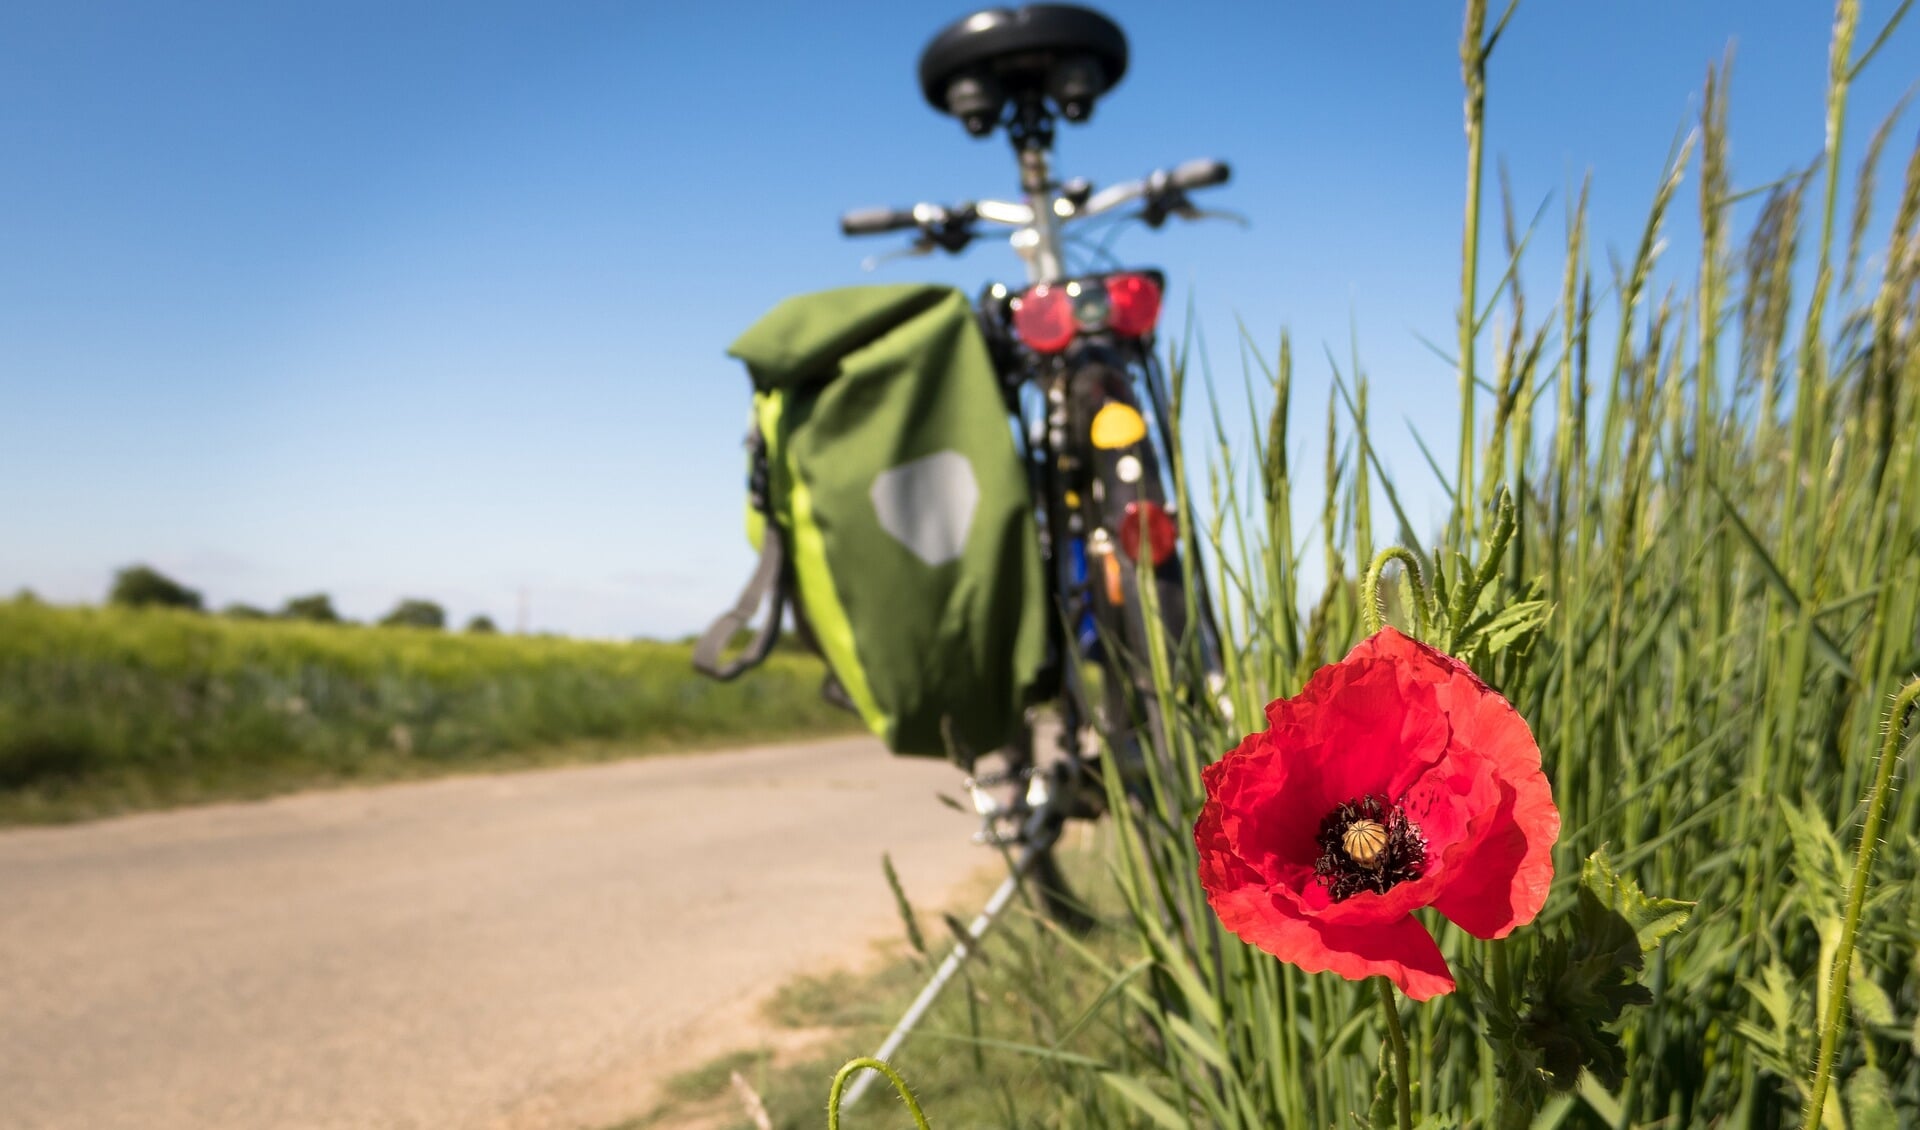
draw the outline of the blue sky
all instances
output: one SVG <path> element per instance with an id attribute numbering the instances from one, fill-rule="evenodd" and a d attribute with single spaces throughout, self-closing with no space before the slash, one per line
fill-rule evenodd
<path id="1" fill-rule="evenodd" d="M 324 590 L 352 617 L 376 616 L 407 594 L 512 624 L 524 591 L 533 628 L 609 636 L 689 633 L 728 603 L 751 566 L 739 523 L 746 381 L 724 346 L 782 296 L 868 281 L 1015 279 L 1019 265 L 1003 244 L 861 272 L 861 258 L 887 245 L 841 239 L 835 217 L 847 207 L 1013 195 L 1014 169 L 1004 140 L 975 141 L 920 101 L 912 66 L 927 37 L 968 8 L 949 4 L 406 3 L 95 3 L 0 7 L 0 593 L 27 585 L 51 600 L 99 600 L 115 567 L 147 560 L 226 604 Z M 1269 350 L 1286 325 L 1296 338 L 1299 511 L 1315 514 L 1330 345 L 1344 359 L 1355 325 L 1380 418 L 1408 417 L 1443 445 L 1455 429 L 1453 377 L 1415 338 L 1449 341 L 1456 300 L 1464 155 L 1457 59 L 1458 7 L 1440 3 L 1107 4 L 1133 42 L 1133 69 L 1087 127 L 1062 127 L 1058 168 L 1105 184 L 1198 155 L 1230 159 L 1236 180 L 1213 199 L 1252 217 L 1252 229 L 1197 224 L 1121 236 L 1119 255 L 1168 270 L 1175 309 L 1193 299 L 1221 386 L 1238 390 L 1237 316 Z M 1671 142 L 1691 121 L 1706 64 L 1738 40 L 1731 120 L 1736 185 L 1757 185 L 1818 156 L 1831 7 L 1820 0 L 1535 0 L 1522 6 L 1492 63 L 1489 156 L 1507 159 L 1523 214 L 1550 199 L 1542 243 L 1554 243 L 1568 186 L 1593 169 L 1595 239 L 1630 252 Z M 1903 28 L 1857 87 L 1850 155 L 1920 70 L 1920 26 Z M 1438 516 L 1439 495 L 1403 427 L 1383 427 L 1385 456 L 1422 516 Z M 1689 181 L 1669 274 L 1684 282 L 1694 186 Z M 1538 309 L 1558 265 L 1549 250 L 1533 267 Z M 1905 123 L 1889 152 L 1903 163 L 1914 131 Z M 1876 29 L 1894 3 L 1872 0 L 1864 24 Z"/>

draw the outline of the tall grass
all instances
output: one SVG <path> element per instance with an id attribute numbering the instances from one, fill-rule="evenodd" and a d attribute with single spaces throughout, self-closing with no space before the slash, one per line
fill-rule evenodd
<path id="1" fill-rule="evenodd" d="M 19 600 L 0 603 L 0 821 L 60 818 L 189 801 L 258 794 L 329 781 L 382 779 L 556 758 L 826 732 L 849 728 L 849 718 L 817 694 L 822 671 L 817 661 L 776 654 L 758 677 L 721 685 L 694 673 L 688 646 L 662 643 L 612 643 L 213 618 L 179 611 L 57 607 Z"/>
<path id="2" fill-rule="evenodd" d="M 1249 724 L 1364 634 L 1357 578 L 1375 558 L 1373 513 L 1392 515 L 1401 565 L 1456 584 L 1490 563 L 1490 584 L 1460 611 L 1478 624 L 1537 599 L 1552 611 L 1530 646 L 1463 653 L 1531 722 L 1564 822 L 1544 927 L 1571 907 L 1582 859 L 1601 847 L 1647 891 L 1698 902 L 1688 926 L 1649 959 L 1650 1006 L 1629 1012 L 1620 1029 L 1628 1070 L 1617 1088 L 1591 1076 L 1547 1104 L 1535 1125 L 1777 1126 L 1798 1123 L 1833 1079 L 1825 1125 L 1920 1125 L 1920 790 L 1889 791 L 1915 751 L 1889 704 L 1920 664 L 1920 149 L 1906 163 L 1885 248 L 1864 251 L 1888 125 L 1873 136 L 1845 231 L 1838 185 L 1852 83 L 1889 33 L 1865 34 L 1854 0 L 1837 4 L 1823 162 L 1757 191 L 1736 187 L 1728 163 L 1729 63 L 1708 67 L 1700 121 L 1660 179 L 1631 260 L 1596 273 L 1583 190 L 1567 211 L 1558 296 L 1540 311 L 1510 265 L 1489 297 L 1479 295 L 1482 124 L 1493 44 L 1512 9 L 1489 25 L 1484 0 L 1469 0 L 1463 51 L 1469 155 L 1458 367 L 1463 414 L 1451 520 L 1433 542 L 1413 527 L 1373 446 L 1360 367 L 1331 373 L 1341 397 L 1316 548 L 1304 549 L 1288 476 L 1290 349 L 1268 370 L 1274 413 L 1254 452 L 1231 450 L 1222 428 L 1207 479 L 1214 520 L 1186 536 L 1216 570 L 1233 718 Z M 1127 1056 L 1082 1061 L 1066 1017 L 1036 1018 L 1034 1056 L 1058 1072 L 1062 1103 L 1033 1122 L 1060 1125 L 1348 1126 L 1366 1118 L 1386 1072 L 1373 989 L 1285 966 L 1220 929 L 1199 887 L 1191 829 L 1203 799 L 1199 771 L 1241 738 L 1239 725 L 1162 683 L 1162 706 L 1181 715 L 1142 811 L 1116 804 L 1114 868 L 1139 960 L 1101 961 L 1065 938 L 1060 953 L 1096 977 L 1095 1004 L 1136 1014 Z M 1404 1010 L 1415 1118 L 1503 1126 L 1504 1070 L 1466 991 Z M 1498 944 L 1475 941 L 1435 916 L 1429 922 L 1451 963 L 1507 992 L 1538 946 L 1530 929 Z M 1677 284 L 1655 262 L 1670 230 L 1697 223 L 1701 257 Z M 1323 553 L 1334 574 L 1323 594 L 1300 591 L 1304 552 Z M 1529 244 L 1506 206 L 1501 227 L 1511 264 Z M 1758 192 L 1759 219 L 1736 237 L 1733 206 Z M 1857 835 L 1872 785 L 1871 839 Z M 1195 488 L 1176 463 L 1183 508 Z M 1389 609 L 1417 606 L 1403 590 Z"/>

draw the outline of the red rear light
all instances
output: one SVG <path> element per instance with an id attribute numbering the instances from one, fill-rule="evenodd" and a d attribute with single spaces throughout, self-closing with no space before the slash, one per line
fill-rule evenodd
<path id="1" fill-rule="evenodd" d="M 1118 533 L 1121 550 L 1137 564 L 1141 561 L 1141 541 L 1143 518 L 1152 567 L 1159 568 L 1172 554 L 1177 540 L 1175 526 L 1172 518 L 1162 506 L 1149 501 L 1134 501 L 1126 505 Z"/>
<path id="2" fill-rule="evenodd" d="M 1053 353 L 1064 349 L 1075 337 L 1076 327 L 1072 301 L 1062 288 L 1039 283 L 1016 300 L 1013 309 L 1014 328 L 1021 341 L 1029 347 L 1041 353 Z"/>
<path id="3" fill-rule="evenodd" d="M 1151 277 L 1142 274 L 1124 273 L 1108 276 L 1106 286 L 1111 310 L 1109 324 L 1116 333 L 1128 337 L 1141 337 L 1151 332 L 1156 324 L 1162 298 L 1160 289 Z"/>

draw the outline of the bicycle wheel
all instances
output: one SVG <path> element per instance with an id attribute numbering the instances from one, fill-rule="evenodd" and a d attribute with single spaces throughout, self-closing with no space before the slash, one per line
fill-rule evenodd
<path id="1" fill-rule="evenodd" d="M 1172 512 L 1169 506 L 1160 458 L 1136 398 L 1134 374 L 1121 358 L 1101 358 L 1083 366 L 1073 375 L 1074 434 L 1085 437 L 1089 491 L 1084 503 L 1090 534 L 1090 583 L 1093 610 L 1103 636 L 1098 652 L 1102 677 L 1103 732 L 1129 777 L 1144 771 L 1148 750 L 1167 751 L 1169 735 L 1162 705 L 1163 689 L 1180 698 L 1204 683 L 1202 651 L 1192 631 Z"/>

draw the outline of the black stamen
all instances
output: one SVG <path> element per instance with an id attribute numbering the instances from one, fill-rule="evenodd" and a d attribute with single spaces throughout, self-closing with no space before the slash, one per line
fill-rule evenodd
<path id="1" fill-rule="evenodd" d="M 1375 795 L 1365 795 L 1340 805 L 1322 821 L 1316 840 L 1323 851 L 1315 866 L 1316 876 L 1336 903 L 1366 890 L 1382 893 L 1401 882 L 1418 879 L 1424 871 L 1426 845 L 1423 836 L 1398 807 Z M 1358 821 L 1373 821 L 1386 830 L 1387 842 L 1371 866 L 1361 864 L 1348 853 L 1343 839 L 1349 827 Z"/>

